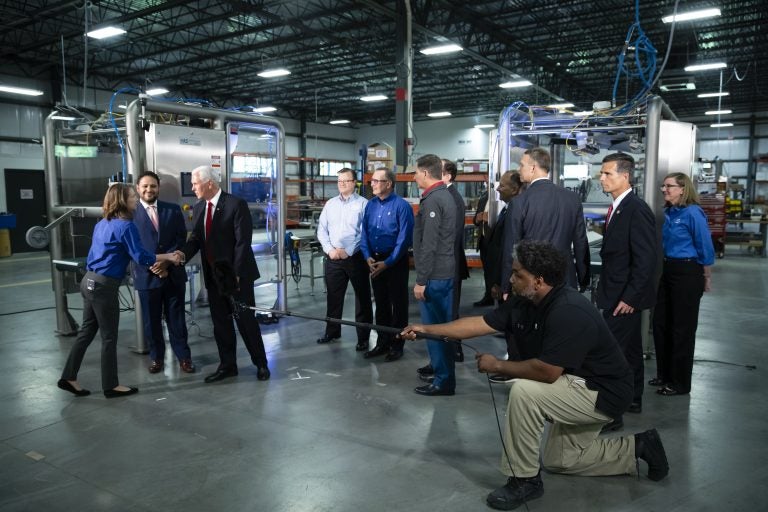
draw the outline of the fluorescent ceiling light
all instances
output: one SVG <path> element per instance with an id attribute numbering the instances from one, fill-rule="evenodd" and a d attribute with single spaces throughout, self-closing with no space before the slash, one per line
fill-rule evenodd
<path id="1" fill-rule="evenodd" d="M 582 111 L 580 112 L 574 112 L 573 115 L 575 117 L 583 117 L 591 115 L 595 114 L 594 113 L 594 111 Z"/>
<path id="2" fill-rule="evenodd" d="M 474 124 L 474 128 L 480 129 L 487 128 L 495 128 L 495 124 L 476 124 L 475 126 Z"/>
<path id="3" fill-rule="evenodd" d="M 734 124 L 729 122 L 727 123 L 719 123 L 711 124 L 710 127 L 715 128 L 732 127 L 733 125 Z"/>
<path id="4" fill-rule="evenodd" d="M 722 97 L 728 96 L 730 92 L 715 92 L 711 93 L 706 93 L 698 94 L 697 97 L 700 98 Z"/>
<path id="5" fill-rule="evenodd" d="M 288 69 L 282 68 L 278 68 L 277 69 L 273 69 L 262 71 L 257 75 L 264 78 L 270 78 L 284 76 L 292 74 Z"/>
<path id="6" fill-rule="evenodd" d="M 261 107 L 256 107 L 251 110 L 255 113 L 266 113 L 273 112 L 277 110 L 277 108 L 273 106 L 263 106 Z"/>
<path id="7" fill-rule="evenodd" d="M 428 47 L 420 49 L 420 53 L 427 55 L 433 55 L 451 53 L 462 51 L 463 49 L 462 47 L 456 44 L 450 44 Z"/>
<path id="8" fill-rule="evenodd" d="M 691 65 L 684 68 L 685 72 L 691 72 L 707 70 L 727 68 L 727 64 L 722 62 L 715 62 L 717 63 L 712 63 L 695 65 Z"/>
<path id="9" fill-rule="evenodd" d="M 360 97 L 361 102 L 362 101 L 369 102 L 386 100 L 388 96 L 382 95 L 368 95 L 366 96 Z"/>
<path id="10" fill-rule="evenodd" d="M 96 39 L 103 39 L 119 35 L 126 33 L 126 31 L 120 28 L 112 26 L 108 26 L 103 28 L 91 31 L 86 34 L 89 37 Z"/>
<path id="11" fill-rule="evenodd" d="M 504 88 L 511 88 L 526 87 L 532 85 L 531 81 L 525 80 L 520 80 L 516 81 L 511 81 L 500 84 L 499 87 Z"/>
<path id="12" fill-rule="evenodd" d="M 349 124 L 350 122 L 350 120 L 344 119 L 336 119 L 338 120 L 333 120 L 329 121 L 329 124 L 336 125 L 345 124 Z"/>
<path id="13" fill-rule="evenodd" d="M 574 104 L 570 103 L 559 103 L 557 104 L 552 104 L 545 106 L 548 108 L 552 108 L 562 110 L 562 109 L 571 108 L 575 106 Z"/>
<path id="14" fill-rule="evenodd" d="M 719 8 L 709 8 L 711 9 L 706 9 L 666 16 L 661 19 L 665 23 L 687 21 L 712 17 L 720 16 L 721 12 Z"/>
<path id="15" fill-rule="evenodd" d="M 39 90 L 24 88 L 10 86 L 0 85 L 0 92 L 5 92 L 15 94 L 25 95 L 32 96 L 39 96 L 44 94 L 44 92 Z"/>
<path id="16" fill-rule="evenodd" d="M 76 119 L 75 117 L 69 116 L 57 115 L 53 115 L 55 116 L 51 116 L 51 119 L 56 120 L 68 121 L 72 121 Z"/>
<path id="17" fill-rule="evenodd" d="M 441 111 L 437 112 L 430 112 L 427 117 L 438 118 L 443 117 L 447 117 L 452 115 L 451 112 L 445 111 Z"/>
<path id="18" fill-rule="evenodd" d="M 127 108 L 127 104 L 119 104 L 118 107 L 119 109 L 126 110 Z"/>
<path id="19" fill-rule="evenodd" d="M 165 94 L 169 92 L 169 90 L 165 88 L 161 87 L 157 87 L 159 88 L 147 89 L 146 94 L 150 96 L 159 95 Z"/>
<path id="20" fill-rule="evenodd" d="M 706 110 L 705 115 L 720 115 L 731 114 L 733 110 L 714 110 L 712 111 L 707 111 Z"/>

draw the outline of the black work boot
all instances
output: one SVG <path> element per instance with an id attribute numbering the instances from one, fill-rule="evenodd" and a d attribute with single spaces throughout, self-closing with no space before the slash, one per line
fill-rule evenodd
<path id="1" fill-rule="evenodd" d="M 528 478 L 521 478 L 509 477 L 507 483 L 503 486 L 490 493 L 487 498 L 487 504 L 492 508 L 499 510 L 511 510 L 532 499 L 539 498 L 544 494 L 543 483 L 539 473 L 536 476 Z"/>
<path id="2" fill-rule="evenodd" d="M 635 434 L 635 454 L 637 458 L 645 461 L 648 466 L 648 478 L 654 481 L 659 481 L 666 477 L 669 471 L 669 467 L 664 448 L 659 435 L 656 429 L 652 429 L 641 433 Z"/>

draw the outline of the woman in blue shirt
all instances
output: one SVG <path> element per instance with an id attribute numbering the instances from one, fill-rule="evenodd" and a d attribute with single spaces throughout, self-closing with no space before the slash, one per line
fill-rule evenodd
<path id="1" fill-rule="evenodd" d="M 714 249 L 705 214 L 698 204 L 698 195 L 689 177 L 681 173 L 672 173 L 665 177 L 662 188 L 665 204 L 665 218 L 662 232 L 663 238 L 664 262 L 653 318 L 653 329 L 657 363 L 657 377 L 648 382 L 652 385 L 660 386 L 656 393 L 666 396 L 686 394 L 690 393 L 694 350 L 700 300 L 704 291 L 710 291 L 711 266 L 714 262 Z"/>
<path id="2" fill-rule="evenodd" d="M 118 289 L 126 273 L 126 267 L 131 259 L 142 265 L 151 266 L 157 261 L 170 261 L 178 265 L 180 259 L 174 254 L 153 254 L 143 250 L 137 228 L 131 220 L 138 201 L 137 194 L 131 185 L 119 183 L 109 187 L 103 202 L 103 219 L 96 224 L 86 266 L 87 271 L 80 284 L 80 290 L 83 297 L 83 317 L 81 329 L 71 350 L 61 377 L 57 384 L 59 388 L 79 396 L 85 396 L 91 393 L 78 384 L 77 375 L 86 351 L 100 329 L 102 340 L 101 362 L 102 388 L 107 399 L 137 393 L 137 388 L 118 385 L 116 347 L 120 312 L 119 308 Z"/>

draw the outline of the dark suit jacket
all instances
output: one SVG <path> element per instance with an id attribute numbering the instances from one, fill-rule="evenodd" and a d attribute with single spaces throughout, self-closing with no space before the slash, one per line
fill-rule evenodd
<path id="1" fill-rule="evenodd" d="M 247 203 L 241 198 L 222 191 L 214 212 L 210 240 L 206 240 L 204 223 L 207 201 L 200 201 L 193 207 L 193 229 L 183 249 L 187 262 L 200 250 L 206 288 L 210 289 L 216 286 L 208 259 L 209 250 L 213 261 L 226 261 L 230 263 L 241 283 L 252 283 L 260 277 L 252 249 L 252 219 Z"/>
<path id="2" fill-rule="evenodd" d="M 459 279 L 463 280 L 469 278 L 469 273 L 467 261 L 464 248 L 465 216 L 466 209 L 463 198 L 457 190 L 454 183 L 448 189 L 457 207 L 456 226 L 456 236 L 454 240 L 454 252 L 456 256 L 456 273 Z"/>
<path id="3" fill-rule="evenodd" d="M 169 253 L 182 248 L 187 238 L 186 226 L 182 212 L 179 206 L 175 204 L 161 201 L 157 201 L 158 223 L 160 228 L 158 234 L 141 202 L 134 213 L 133 221 L 138 229 L 142 245 L 146 251 L 158 254 Z M 163 279 L 159 278 L 146 267 L 132 262 L 131 267 L 135 290 L 147 290 L 161 287 L 167 279 L 177 285 L 183 286 L 187 279 L 186 273 L 183 267 L 172 265 L 168 267 L 168 277 Z"/>
<path id="4" fill-rule="evenodd" d="M 573 288 L 581 287 L 586 288 L 590 281 L 590 257 L 582 204 L 579 196 L 573 192 L 569 191 L 547 179 L 543 179 L 531 184 L 510 203 L 511 210 L 506 223 L 507 236 L 504 237 L 504 255 L 502 279 L 502 289 L 509 291 L 508 281 L 511 275 L 512 261 L 509 256 L 512 252 L 515 244 L 522 240 L 534 240 L 550 242 L 565 255 L 568 263 L 565 281 Z"/>
<path id="5" fill-rule="evenodd" d="M 488 192 L 486 191 L 479 197 L 475 215 L 473 221 L 473 222 L 476 227 L 478 236 L 477 237 L 477 249 L 480 250 L 482 246 L 484 251 L 487 235 L 488 235 L 488 222 L 478 220 L 478 215 L 484 212 L 488 201 Z"/>
<path id="6" fill-rule="evenodd" d="M 485 240 L 486 261 L 484 262 L 485 268 L 485 272 L 490 276 L 492 276 L 493 284 L 501 285 L 502 266 L 504 259 L 504 238 L 506 221 L 509 214 L 510 205 L 503 208 Z"/>
<path id="7" fill-rule="evenodd" d="M 609 224 L 606 228 L 600 252 L 602 261 L 600 278 L 596 296 L 597 306 L 602 309 L 614 309 L 620 300 L 639 310 L 647 309 L 654 305 L 656 296 L 654 278 L 658 255 L 658 238 L 654 214 L 648 205 L 631 191 L 613 212 Z"/>

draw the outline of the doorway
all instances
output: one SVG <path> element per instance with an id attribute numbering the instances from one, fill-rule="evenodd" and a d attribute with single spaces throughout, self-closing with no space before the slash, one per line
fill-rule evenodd
<path id="1" fill-rule="evenodd" d="M 16 215 L 16 228 L 10 230 L 11 247 L 13 252 L 27 252 L 39 250 L 31 248 L 26 242 L 25 236 L 28 229 L 34 226 L 44 226 L 48 224 L 45 180 L 44 170 L 36 170 L 5 169 L 6 201 L 8 212 Z"/>

